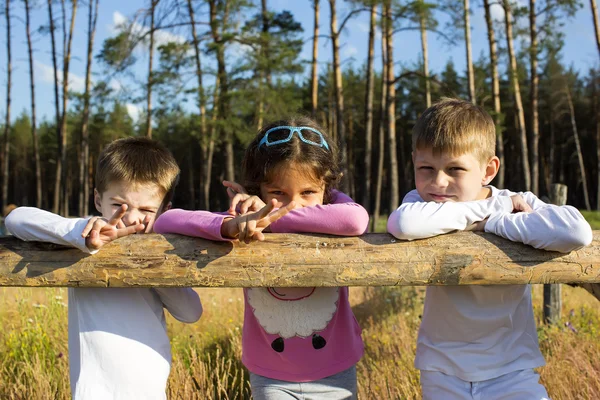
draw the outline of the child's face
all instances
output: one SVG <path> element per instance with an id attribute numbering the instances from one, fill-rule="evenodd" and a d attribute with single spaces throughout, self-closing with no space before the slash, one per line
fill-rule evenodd
<path id="1" fill-rule="evenodd" d="M 425 201 L 441 202 L 452 201 L 457 202 L 478 200 L 486 198 L 490 191 L 482 187 L 489 184 L 496 174 L 499 166 L 499 160 L 495 156 L 486 164 L 482 164 L 471 152 L 456 156 L 445 153 L 434 155 L 431 148 L 424 148 L 413 151 L 413 159 L 415 171 L 415 182 L 418 193 Z"/>
<path id="2" fill-rule="evenodd" d="M 319 181 L 313 178 L 308 170 L 309 167 L 298 164 L 291 164 L 286 166 L 282 166 L 272 182 L 260 184 L 261 198 L 266 204 L 274 198 L 284 206 L 293 201 L 296 203 L 296 207 L 303 207 L 319 205 L 323 204 L 325 186 L 323 181 Z"/>
<path id="3" fill-rule="evenodd" d="M 145 218 L 149 215 L 149 221 L 146 228 L 143 232 L 148 233 L 152 232 L 154 222 L 158 216 L 163 210 L 160 209 L 165 195 L 158 185 L 152 184 L 131 184 L 123 182 L 114 182 L 107 185 L 107 190 L 100 194 L 96 189 L 95 192 L 95 201 L 96 209 L 101 213 L 103 217 L 109 219 L 122 204 L 127 204 L 128 208 L 122 220 L 125 226 L 142 224 Z"/>

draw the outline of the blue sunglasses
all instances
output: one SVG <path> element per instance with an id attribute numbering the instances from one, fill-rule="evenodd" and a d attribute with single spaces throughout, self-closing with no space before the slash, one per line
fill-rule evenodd
<path id="1" fill-rule="evenodd" d="M 268 130 L 263 137 L 259 143 L 258 148 L 264 145 L 268 147 L 280 144 L 289 142 L 292 138 L 294 133 L 296 133 L 302 142 L 319 147 L 323 147 L 329 150 L 328 144 L 323 136 L 321 132 L 310 127 L 298 126 L 300 127 L 288 126 L 278 126 Z M 289 129 L 289 135 L 285 138 L 277 140 L 271 141 L 269 139 L 269 135 L 271 132 Z M 317 135 L 320 139 L 320 143 L 307 139 L 302 135 L 302 130 L 309 131 Z"/>

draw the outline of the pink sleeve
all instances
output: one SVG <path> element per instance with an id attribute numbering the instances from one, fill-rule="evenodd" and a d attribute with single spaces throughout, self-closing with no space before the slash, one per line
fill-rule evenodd
<path id="1" fill-rule="evenodd" d="M 369 221 L 369 216 L 366 210 L 342 192 L 333 191 L 333 200 L 331 204 L 299 208 L 291 211 L 286 215 L 277 221 L 271 224 L 271 231 L 275 233 L 317 233 L 330 234 L 344 236 L 355 236 L 362 235 L 367 229 Z"/>
<path id="2" fill-rule="evenodd" d="M 225 218 L 230 215 L 223 213 L 215 213 L 207 211 L 190 211 L 179 209 L 171 209 L 159 216 L 154 225 L 154 232 L 159 233 L 172 233 L 218 241 L 230 241 L 231 239 L 221 237 L 221 226 Z"/>

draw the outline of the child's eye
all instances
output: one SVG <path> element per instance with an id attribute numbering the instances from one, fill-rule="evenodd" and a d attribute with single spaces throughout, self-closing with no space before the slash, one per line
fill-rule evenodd
<path id="1" fill-rule="evenodd" d="M 466 169 L 462 167 L 453 167 L 449 169 L 452 171 L 466 171 Z"/>
<path id="2" fill-rule="evenodd" d="M 316 191 L 312 190 L 307 190 L 302 192 L 302 195 L 309 196 L 307 195 L 312 195 L 316 193 Z"/>
<path id="3" fill-rule="evenodd" d="M 283 194 L 283 192 L 275 190 L 271 191 L 268 193 L 276 196 L 284 195 Z"/>
<path id="4" fill-rule="evenodd" d="M 433 168 L 429 166 L 421 166 L 417 168 L 420 170 L 433 170 Z"/>
<path id="5" fill-rule="evenodd" d="M 115 207 L 119 207 L 123 204 L 117 203 L 112 203 L 111 206 Z"/>
<path id="6" fill-rule="evenodd" d="M 153 213 L 157 212 L 155 210 L 147 209 L 140 209 L 141 212 L 146 213 Z"/>

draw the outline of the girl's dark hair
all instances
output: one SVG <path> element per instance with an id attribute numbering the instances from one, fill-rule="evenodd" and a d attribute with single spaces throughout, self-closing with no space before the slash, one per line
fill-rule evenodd
<path id="1" fill-rule="evenodd" d="M 280 167 L 288 163 L 294 163 L 306 165 L 310 169 L 307 173 L 323 180 L 325 184 L 324 204 L 330 203 L 331 191 L 336 188 L 341 176 L 336 145 L 323 128 L 310 118 L 302 116 L 297 116 L 289 119 L 276 121 L 262 128 L 246 149 L 242 165 L 244 185 L 249 194 L 260 196 L 260 184 L 271 182 Z M 290 141 L 272 146 L 263 145 L 259 147 L 259 143 L 268 130 L 278 126 L 301 126 L 313 128 L 322 134 L 330 149 L 302 142 L 295 132 Z"/>

